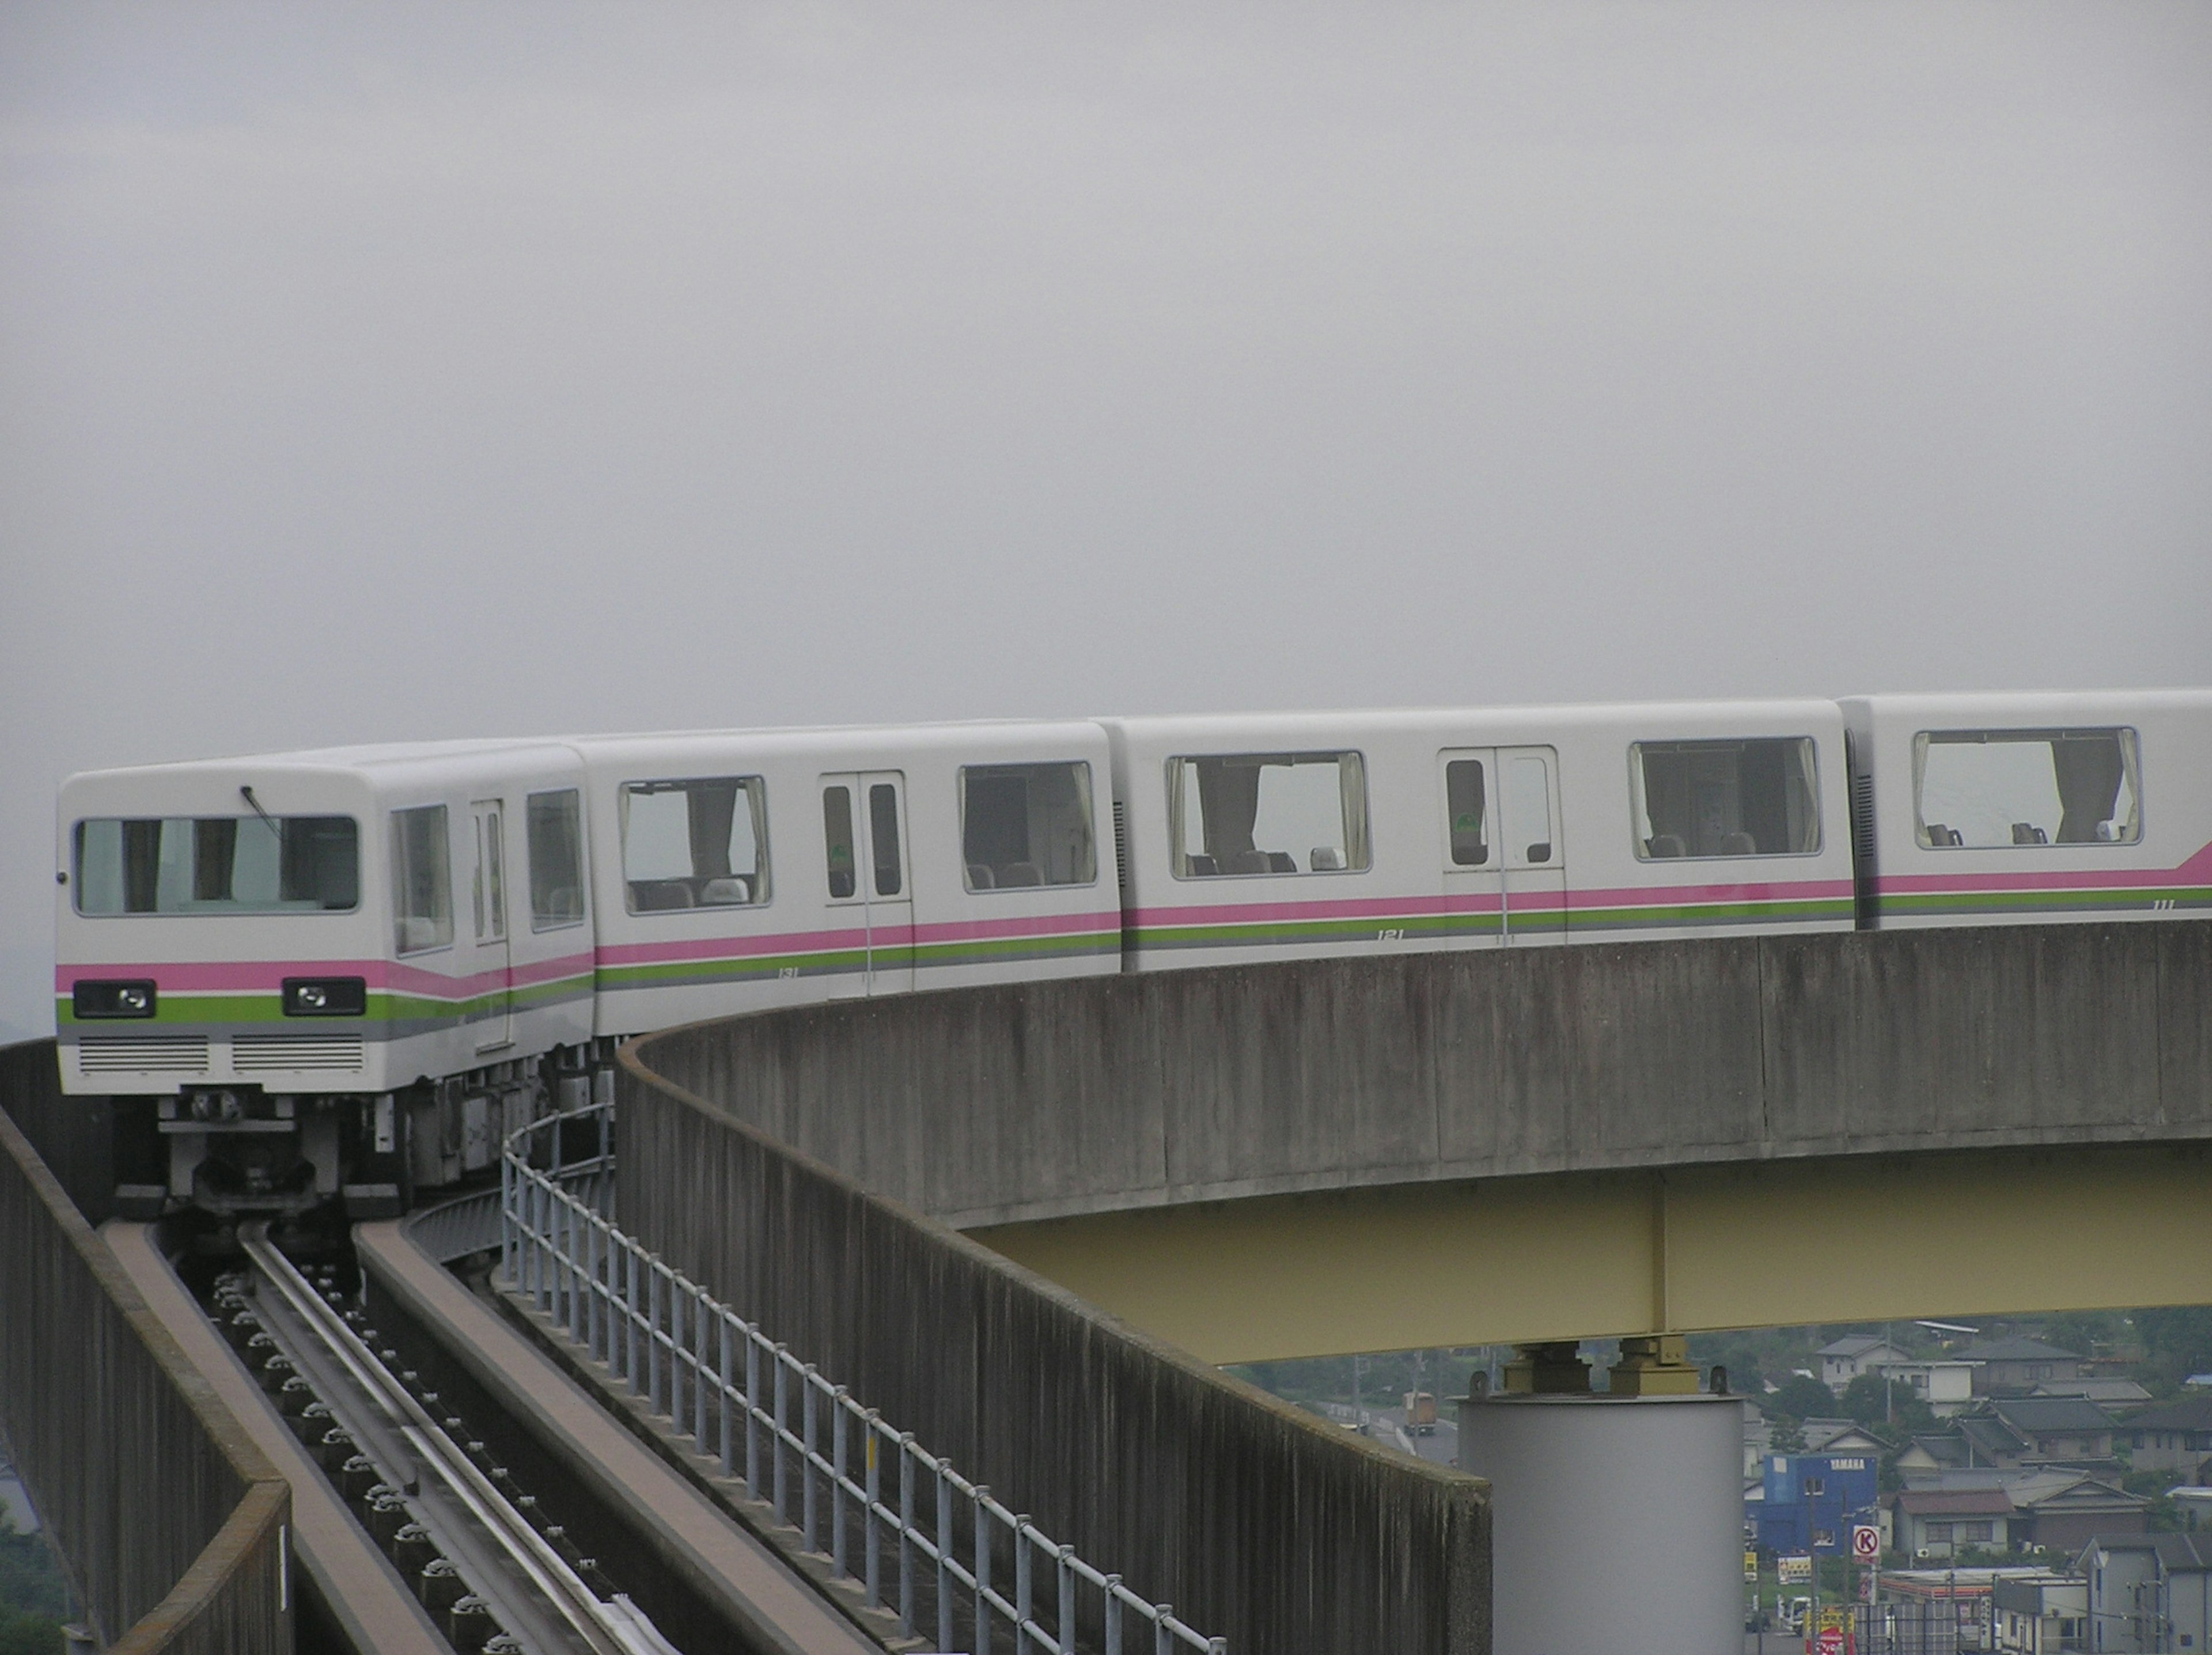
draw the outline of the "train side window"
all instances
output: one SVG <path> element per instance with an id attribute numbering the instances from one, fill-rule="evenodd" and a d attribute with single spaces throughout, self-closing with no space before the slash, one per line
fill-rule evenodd
<path id="1" fill-rule="evenodd" d="M 582 923 L 586 913 L 581 835 L 580 794 L 574 788 L 529 794 L 526 800 L 526 824 L 533 931 L 546 931 Z"/>
<path id="2" fill-rule="evenodd" d="M 1915 735 L 1913 755 L 1917 837 L 1924 849 L 2138 843 L 2141 837 L 2139 741 L 2133 728 L 1929 731 Z"/>
<path id="3" fill-rule="evenodd" d="M 769 899 L 769 872 L 764 782 L 757 776 L 627 781 L 619 795 L 626 908 L 632 914 L 701 908 L 761 905 Z"/>
<path id="4" fill-rule="evenodd" d="M 1173 873 L 1176 878 L 1364 872 L 1370 864 L 1363 757 L 1356 751 L 1236 754 L 1170 758 L 1167 773 Z"/>
<path id="5" fill-rule="evenodd" d="M 1087 762 L 963 767 L 959 772 L 963 849 L 968 891 L 1091 885 L 1097 876 L 1091 771 Z"/>
<path id="6" fill-rule="evenodd" d="M 1822 848 L 1817 760 L 1814 740 L 1801 737 L 1632 744 L 1630 748 L 1634 848 L 1639 860 L 1814 855 Z"/>
<path id="7" fill-rule="evenodd" d="M 343 911 L 357 907 L 359 880 L 358 826 L 345 817 L 92 819 L 76 823 L 74 834 L 76 911 L 91 916 L 140 914 L 259 914 Z"/>
<path id="8" fill-rule="evenodd" d="M 1481 760 L 1470 758 L 1448 761 L 1445 770 L 1446 806 L 1451 861 L 1455 867 L 1482 867 L 1490 860 L 1486 835 L 1486 766 Z"/>
<path id="9" fill-rule="evenodd" d="M 857 893 L 857 877 L 854 848 L 854 822 L 850 788 L 841 785 L 827 786 L 823 792 L 826 866 L 830 897 L 838 900 L 849 899 Z"/>
<path id="10" fill-rule="evenodd" d="M 451 946 L 453 932 L 447 806 L 439 805 L 392 812 L 391 818 L 395 952 L 405 955 Z"/>

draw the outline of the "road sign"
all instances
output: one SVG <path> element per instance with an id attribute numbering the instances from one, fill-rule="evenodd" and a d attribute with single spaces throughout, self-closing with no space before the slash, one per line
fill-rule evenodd
<path id="1" fill-rule="evenodd" d="M 1846 1655 L 1846 1633 L 1843 1628 L 1832 1626 L 1822 1628 L 1818 1634 L 1814 1646 L 1817 1655 Z"/>
<path id="2" fill-rule="evenodd" d="M 1808 1555 L 1779 1556 L 1777 1560 L 1778 1580 L 1782 1585 L 1807 1584 L 1812 1579 L 1812 1557 Z"/>
<path id="3" fill-rule="evenodd" d="M 1856 1561 L 1862 1564 L 1871 1564 L 1879 1561 L 1881 1549 L 1880 1530 L 1877 1526 L 1868 1524 L 1855 1525 L 1851 1533 L 1852 1555 Z"/>

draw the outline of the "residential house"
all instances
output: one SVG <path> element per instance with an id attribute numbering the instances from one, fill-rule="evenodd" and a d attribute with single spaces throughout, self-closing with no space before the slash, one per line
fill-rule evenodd
<path id="1" fill-rule="evenodd" d="M 2016 1336 L 2004 1339 L 1977 1342 L 1955 1353 L 1956 1358 L 1980 1365 L 1973 1378 L 1973 1390 L 1978 1395 L 2023 1394 L 2040 1383 L 2080 1378 L 2084 1358 L 2033 1338 Z"/>
<path id="2" fill-rule="evenodd" d="M 1916 1561 L 1949 1558 L 1969 1548 L 1993 1550 L 2012 1549 L 2014 1508 L 2010 1495 L 2001 1487 L 1953 1489 L 1906 1489 L 1890 1497 L 1892 1544 Z"/>
<path id="3" fill-rule="evenodd" d="M 1761 1479 L 1763 1460 L 1772 1447 L 1772 1424 L 1758 1408 L 1741 1409 L 1743 1419 L 1743 1456 L 1742 1474 L 1747 1481 Z"/>
<path id="4" fill-rule="evenodd" d="M 2136 1655 L 2139 1652 L 2203 1651 L 2212 1642 L 2212 1543 L 2197 1535 L 2168 1533 L 2096 1537 L 2086 1544 L 2077 1567 L 2088 1583 L 2089 1649 L 2117 1655 Z"/>
<path id="5" fill-rule="evenodd" d="M 1978 1364 L 1962 1360 L 1940 1359 L 1882 1363 L 1873 1371 L 1904 1391 L 1925 1402 L 1938 1417 L 1950 1417 L 1970 1406 L 1974 1392 L 1973 1378 Z"/>
<path id="6" fill-rule="evenodd" d="M 2023 1577 L 2005 1576 L 1993 1582 L 1994 1648 L 2003 1655 L 2048 1655 L 2088 1650 L 2087 1581 L 2072 1574 L 2043 1574 Z"/>
<path id="7" fill-rule="evenodd" d="M 1918 1558 L 1942 1559 L 1969 1548 L 2017 1550 L 2039 1547 L 2072 1554 L 2092 1536 L 2136 1534 L 2148 1529 L 2150 1500 L 2122 1489 L 2117 1480 L 2060 1466 L 2002 1469 L 1983 1469 L 1908 1472 L 1908 1487 L 1888 1500 L 1890 1544 Z"/>
<path id="8" fill-rule="evenodd" d="M 2146 1410 L 2128 1421 L 2124 1431 L 2130 1444 L 2131 1463 L 2136 1469 L 2167 1471 L 2191 1482 L 2203 1482 L 2208 1461 L 2212 1461 L 2212 1395 L 2191 1395 Z"/>
<path id="9" fill-rule="evenodd" d="M 1894 1445 L 1887 1439 L 1846 1419 L 1810 1417 L 1800 1422 L 1806 1452 L 1840 1454 L 1848 1453 L 1870 1454 L 1878 1457 L 1892 1452 Z"/>
<path id="10" fill-rule="evenodd" d="M 2015 1507 L 2012 1531 L 2018 1544 L 2073 1554 L 2093 1537 L 2142 1534 L 2148 1530 L 2149 1498 L 2125 1492 L 2116 1477 L 2099 1476 L 2065 1468 L 2051 1467 L 2006 1475 L 2006 1488 Z"/>
<path id="11" fill-rule="evenodd" d="M 2085 1398 L 2063 1396 L 1992 1399 L 1983 1405 L 1986 1410 L 2027 1445 L 2021 1457 L 2023 1463 L 2097 1463 L 2113 1460 L 2114 1422 L 2110 1415 Z"/>
<path id="12" fill-rule="evenodd" d="M 1817 1353 L 1820 1366 L 1819 1376 L 1821 1382 L 1838 1392 L 1856 1378 L 1884 1362 L 1907 1362 L 1911 1354 L 1882 1338 L 1868 1336 L 1849 1336 L 1826 1345 Z"/>
<path id="13" fill-rule="evenodd" d="M 2076 1379 L 2045 1381 L 2032 1388 L 2031 1396 L 2079 1396 L 2108 1410 L 2131 1409 L 2152 1401 L 2151 1393 L 2137 1381 L 2124 1377 L 2087 1375 Z"/>
<path id="14" fill-rule="evenodd" d="M 1840 1555 L 1847 1549 L 1851 1523 L 1869 1518 L 1878 1501 L 1879 1454 L 1861 1451 L 1769 1455 L 1765 1460 L 1761 1500 L 1757 1504 L 1758 1545 L 1773 1553 Z"/>

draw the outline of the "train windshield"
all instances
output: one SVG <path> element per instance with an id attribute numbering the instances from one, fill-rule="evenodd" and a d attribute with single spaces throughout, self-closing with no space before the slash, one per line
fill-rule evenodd
<path id="1" fill-rule="evenodd" d="M 75 832 L 75 906 L 88 916 L 147 914 L 250 914 L 343 911 L 356 908 L 359 897 L 358 825 L 350 817 L 246 817 L 189 818 L 93 818 L 77 823 Z"/>

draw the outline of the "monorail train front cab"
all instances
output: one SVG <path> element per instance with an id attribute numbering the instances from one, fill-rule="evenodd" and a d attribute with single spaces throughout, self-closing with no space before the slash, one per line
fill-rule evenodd
<path id="1" fill-rule="evenodd" d="M 1871 928 L 2203 918 L 2212 912 L 2212 690 L 1978 695 L 1874 696 L 1843 701 L 1850 742 L 1861 924 Z"/>
<path id="2" fill-rule="evenodd" d="M 63 787 L 58 822 L 56 1015 L 64 1092 L 112 1101 L 118 1210 L 146 1217 L 183 1205 L 224 1214 L 295 1214 L 336 1199 L 356 1217 L 403 1211 L 416 1190 L 496 1164 L 498 1129 L 538 1104 L 541 1055 L 590 1039 L 591 946 L 579 764 L 563 747 L 454 744 L 187 764 L 77 776 Z"/>

